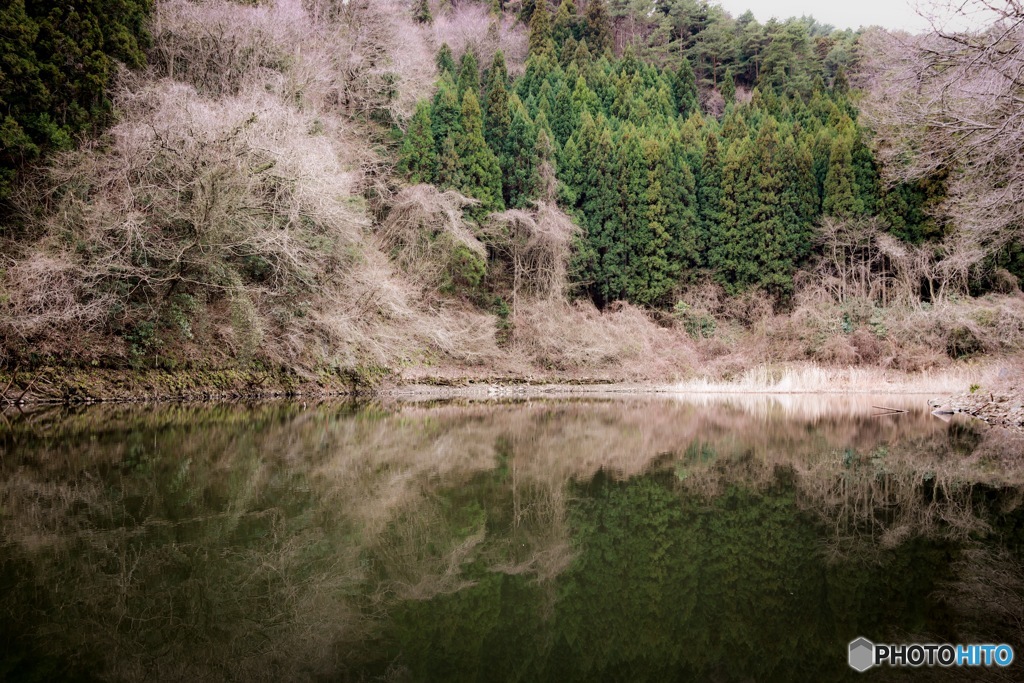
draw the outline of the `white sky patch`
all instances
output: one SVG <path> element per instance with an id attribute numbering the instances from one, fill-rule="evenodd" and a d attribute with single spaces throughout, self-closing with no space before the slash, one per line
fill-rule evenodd
<path id="1" fill-rule="evenodd" d="M 927 30 L 931 27 L 931 23 L 916 10 L 920 8 L 923 13 L 946 17 L 951 15 L 942 1 L 936 2 L 917 0 L 848 0 L 840 2 L 824 2 L 812 0 L 717 0 L 719 4 L 736 18 L 747 10 L 751 10 L 759 22 L 763 23 L 774 17 L 780 20 L 807 15 L 812 16 L 821 23 L 830 24 L 840 29 L 849 28 L 853 29 L 875 25 L 890 29 L 900 29 L 915 33 Z"/>

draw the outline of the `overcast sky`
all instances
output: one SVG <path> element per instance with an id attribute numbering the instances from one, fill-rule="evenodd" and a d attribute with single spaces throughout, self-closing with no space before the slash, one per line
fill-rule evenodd
<path id="1" fill-rule="evenodd" d="M 862 26 L 878 25 L 891 29 L 900 29 L 916 32 L 927 29 L 928 23 L 917 14 L 911 4 L 916 5 L 919 0 L 844 0 L 825 2 L 810 0 L 719 0 L 719 4 L 736 18 L 749 8 L 761 23 L 773 17 L 784 19 L 795 16 L 810 15 L 822 23 L 831 24 L 838 28 L 858 28 Z"/>

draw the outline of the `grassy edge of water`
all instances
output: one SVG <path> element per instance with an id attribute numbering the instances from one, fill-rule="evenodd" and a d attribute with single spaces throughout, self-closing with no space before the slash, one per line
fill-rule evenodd
<path id="1" fill-rule="evenodd" d="M 0 371 L 0 405 L 51 403 L 75 404 L 106 401 L 119 402 L 173 400 L 180 401 L 213 401 L 253 398 L 308 396 L 341 396 L 372 393 L 387 375 L 386 371 L 375 368 L 330 368 L 311 373 L 300 374 L 293 369 L 281 367 L 241 369 L 222 368 L 175 370 L 141 369 L 79 368 L 46 366 L 29 370 Z"/>

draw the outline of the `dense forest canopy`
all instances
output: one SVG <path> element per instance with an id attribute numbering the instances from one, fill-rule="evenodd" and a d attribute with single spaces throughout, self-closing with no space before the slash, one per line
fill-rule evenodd
<path id="1" fill-rule="evenodd" d="M 107 89 L 118 62 L 130 67 L 141 67 L 145 62 L 145 49 L 149 44 L 147 25 L 153 0 L 77 0 L 73 2 L 51 2 L 44 0 L 8 0 L 0 8 L 0 201 L 9 193 L 17 170 L 47 151 L 72 148 L 78 135 L 95 130 L 109 118 L 110 106 Z"/>
<path id="2" fill-rule="evenodd" d="M 651 306 L 668 306 L 681 286 L 709 275 L 731 292 L 759 286 L 784 301 L 794 290 L 793 274 L 813 255 L 817 224 L 826 216 L 844 220 L 879 216 L 894 236 L 914 244 L 941 238 L 944 227 L 928 210 L 944 192 L 941 173 L 888 187 L 881 182 L 869 131 L 862 127 L 847 71 L 857 66 L 860 35 L 823 26 L 808 17 L 759 24 L 749 12 L 736 19 L 717 6 L 691 0 L 632 2 L 591 0 L 582 11 L 573 0 L 523 3 L 519 11 L 530 30 L 530 53 L 522 76 L 511 80 L 501 54 L 482 70 L 470 50 L 457 61 L 445 45 L 437 58 L 441 78 L 433 102 L 419 107 L 403 141 L 400 166 L 413 182 L 432 182 L 479 199 L 481 212 L 526 207 L 546 193 L 542 168 L 555 168 L 559 200 L 585 230 L 575 249 L 572 274 L 599 307 L 620 299 Z"/>

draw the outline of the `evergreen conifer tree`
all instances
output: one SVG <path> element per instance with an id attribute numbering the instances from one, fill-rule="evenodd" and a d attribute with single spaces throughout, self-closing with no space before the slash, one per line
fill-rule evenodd
<path id="1" fill-rule="evenodd" d="M 856 182 L 855 172 L 853 166 L 852 151 L 853 143 L 848 134 L 843 133 L 835 137 L 832 144 L 827 174 L 824 187 L 823 210 L 825 214 L 839 218 L 849 218 L 857 213 Z"/>
<path id="2" fill-rule="evenodd" d="M 699 101 L 695 75 L 689 60 L 683 57 L 673 75 L 673 91 L 678 111 L 681 116 L 687 116 L 691 113 L 699 110 Z"/>
<path id="3" fill-rule="evenodd" d="M 430 116 L 430 105 L 425 101 L 420 101 L 417 105 L 416 111 L 410 123 L 403 140 L 398 167 L 398 172 L 406 175 L 412 184 L 433 182 L 437 172 L 437 152 L 434 141 Z"/>
<path id="4" fill-rule="evenodd" d="M 443 147 L 447 138 L 457 134 L 462 129 L 461 116 L 461 106 L 456 91 L 456 87 L 447 74 L 440 81 L 433 102 L 430 114 L 433 136 L 438 157 L 440 163 L 443 156 Z"/>
<path id="5" fill-rule="evenodd" d="M 598 56 L 611 51 L 613 45 L 613 41 L 610 17 L 606 4 L 604 0 L 589 0 L 585 14 L 586 22 L 583 35 L 591 51 Z"/>
<path id="6" fill-rule="evenodd" d="M 475 56 L 472 51 L 467 49 L 460 61 L 457 94 L 461 98 L 468 89 L 478 96 L 480 91 L 479 64 Z"/>
<path id="7" fill-rule="evenodd" d="M 538 0 L 529 23 L 529 55 L 547 55 L 553 58 L 555 54 L 555 46 L 552 36 L 551 16 L 547 6 L 547 0 Z"/>
<path id="8" fill-rule="evenodd" d="M 557 46 L 564 46 L 569 39 L 576 41 L 581 37 L 579 29 L 579 18 L 574 0 L 562 0 L 556 13 L 552 28 L 552 36 L 554 41 Z"/>
<path id="9" fill-rule="evenodd" d="M 733 74 L 731 68 L 727 68 L 722 79 L 721 93 L 727 105 L 735 101 L 736 88 Z"/>
<path id="10" fill-rule="evenodd" d="M 510 97 L 507 88 L 507 74 L 503 54 L 499 50 L 495 55 L 487 76 L 487 84 L 485 90 L 485 136 L 488 144 L 500 160 L 508 151 L 509 130 L 511 125 Z"/>
<path id="11" fill-rule="evenodd" d="M 504 209 L 501 186 L 501 171 L 496 157 L 485 141 L 483 129 L 483 119 L 477 96 L 473 91 L 467 90 L 463 95 L 461 111 L 461 130 L 455 134 L 455 149 L 461 165 L 461 184 L 458 189 L 467 195 L 480 201 L 479 207 L 475 207 L 469 213 L 478 219 L 490 212 Z"/>
<path id="12" fill-rule="evenodd" d="M 435 178 L 435 184 L 442 189 L 461 189 L 464 184 L 462 169 L 462 163 L 456 148 L 456 139 L 454 135 L 448 135 L 441 146 L 437 162 L 437 172 Z"/>
<path id="13" fill-rule="evenodd" d="M 713 236 L 719 235 L 721 216 L 722 162 L 719 152 L 718 135 L 712 131 L 706 137 L 705 150 L 700 171 L 697 194 L 699 230 L 698 235 L 698 247 L 700 255 L 700 264 L 706 266 L 710 264 L 709 252 Z"/>
<path id="14" fill-rule="evenodd" d="M 439 73 L 439 77 L 443 78 L 447 74 L 453 81 L 458 77 L 457 70 L 452 51 L 450 47 L 447 43 L 443 43 L 437 54 L 435 62 Z"/>
<path id="15" fill-rule="evenodd" d="M 500 160 L 502 179 L 503 195 L 507 206 L 511 208 L 523 208 L 528 206 L 531 199 L 536 195 L 537 185 L 537 159 L 536 155 L 537 133 L 525 107 L 518 97 L 513 96 L 511 103 L 511 119 L 506 141 L 506 149 Z"/>

